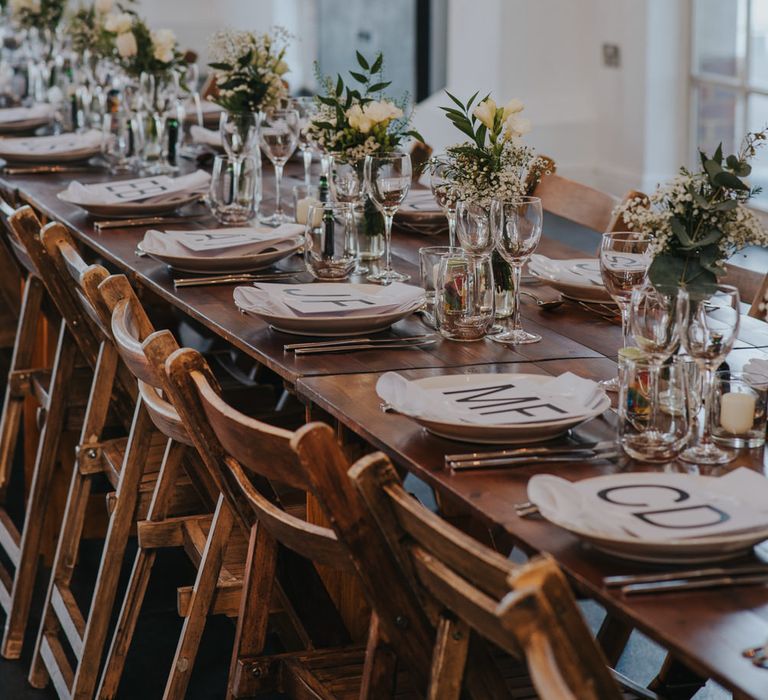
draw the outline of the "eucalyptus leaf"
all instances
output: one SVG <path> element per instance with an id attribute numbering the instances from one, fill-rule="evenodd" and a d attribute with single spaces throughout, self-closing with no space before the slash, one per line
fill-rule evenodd
<path id="1" fill-rule="evenodd" d="M 749 187 L 741 181 L 738 177 L 731 173 L 726 171 L 721 171 L 711 178 L 713 182 L 716 186 L 744 191 L 748 191 Z"/>

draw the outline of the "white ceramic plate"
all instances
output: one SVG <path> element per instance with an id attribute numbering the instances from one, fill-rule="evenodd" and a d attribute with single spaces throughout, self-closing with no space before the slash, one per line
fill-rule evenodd
<path id="1" fill-rule="evenodd" d="M 52 116 L 42 116 L 14 122 L 0 123 L 0 134 L 12 134 L 28 132 L 46 125 L 51 121 Z"/>
<path id="2" fill-rule="evenodd" d="M 768 538 L 768 528 L 738 534 L 659 541 L 646 540 L 628 536 L 622 537 L 595 534 L 591 531 L 575 527 L 571 524 L 562 522 L 555 516 L 547 518 L 553 523 L 572 533 L 588 544 L 610 555 L 638 562 L 670 564 L 693 564 L 722 561 L 739 557 L 750 553 L 754 546 Z M 625 473 L 596 477 L 594 481 L 605 480 L 607 485 L 614 486 L 624 480 L 636 483 L 639 475 L 635 473 Z M 686 475 L 692 479 L 714 480 L 718 477 Z M 648 478 L 654 478 L 654 473 L 648 473 Z"/>
<path id="3" fill-rule="evenodd" d="M 62 193 L 58 193 L 57 198 L 68 203 L 78 206 L 94 216 L 115 218 L 156 215 L 174 212 L 180 208 L 197 201 L 203 196 L 199 193 L 193 194 L 182 193 L 173 198 L 169 198 L 161 203 L 130 202 L 115 204 L 85 204 L 69 200 Z"/>
<path id="4" fill-rule="evenodd" d="M 282 316 L 243 309 L 248 314 L 257 316 L 265 321 L 276 330 L 296 335 L 326 337 L 345 337 L 371 334 L 385 330 L 398 321 L 408 316 L 420 308 L 424 302 L 423 296 L 419 296 L 411 303 L 394 311 L 370 315 L 336 316 L 331 315 L 321 316 L 314 315 L 301 317 L 291 316 Z M 369 294 L 376 293 L 386 295 L 389 287 L 369 284 L 348 284 L 350 288 Z"/>
<path id="5" fill-rule="evenodd" d="M 45 154 L 41 153 L 10 153 L 6 154 L 0 153 L 0 158 L 14 164 L 19 163 L 52 164 L 69 163 L 87 160 L 101 153 L 100 145 L 88 148 L 83 148 L 63 153 L 49 153 Z"/>
<path id="6" fill-rule="evenodd" d="M 149 247 L 141 241 L 137 247 L 155 260 L 166 264 L 176 270 L 184 272 L 210 274 L 246 272 L 267 267 L 293 254 L 303 245 L 303 239 L 299 237 L 293 240 L 278 242 L 274 247 L 256 254 L 236 255 L 229 251 L 222 251 L 221 255 L 204 257 L 196 256 L 175 256 Z"/>
<path id="7" fill-rule="evenodd" d="M 599 273 L 599 261 L 594 258 L 579 258 L 581 259 L 557 260 L 558 264 L 566 268 L 561 275 L 554 273 L 547 274 L 528 265 L 528 273 L 570 298 L 587 302 L 614 303 L 604 286 L 593 283 L 586 274 L 580 274 L 580 269 L 592 274 Z"/>
<path id="8" fill-rule="evenodd" d="M 514 444 L 539 442 L 552 439 L 585 421 L 601 414 L 610 406 L 610 399 L 604 395 L 594 409 L 581 416 L 557 421 L 519 424 L 480 425 L 464 422 L 443 422 L 410 415 L 415 421 L 434 434 L 453 440 L 487 444 Z M 501 374 L 481 373 L 483 374 L 449 375 L 420 379 L 413 382 L 425 389 L 446 389 L 469 388 L 474 385 L 487 387 L 489 377 L 496 381 L 516 381 L 531 379 L 544 381 L 552 379 L 550 375 L 518 374 Z"/>

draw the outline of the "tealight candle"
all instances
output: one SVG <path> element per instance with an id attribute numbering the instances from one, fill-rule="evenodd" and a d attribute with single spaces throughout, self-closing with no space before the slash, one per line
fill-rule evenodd
<path id="1" fill-rule="evenodd" d="M 317 207 L 321 207 L 321 202 L 313 197 L 306 197 L 297 201 L 296 206 L 296 221 L 300 224 L 306 224 L 308 219 L 309 208 L 313 206 Z M 319 226 L 322 222 L 322 209 L 316 208 L 313 217 L 312 226 L 314 227 Z"/>
<path id="2" fill-rule="evenodd" d="M 720 423 L 723 428 L 729 432 L 735 434 L 742 434 L 746 433 L 752 429 L 755 417 L 755 397 L 748 393 L 730 392 L 722 395 L 720 402 Z"/>

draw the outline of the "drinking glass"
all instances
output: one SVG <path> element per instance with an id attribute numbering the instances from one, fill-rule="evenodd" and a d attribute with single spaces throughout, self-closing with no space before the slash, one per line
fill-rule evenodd
<path id="1" fill-rule="evenodd" d="M 262 219 L 262 223 L 273 226 L 279 226 L 289 220 L 282 209 L 281 190 L 281 185 L 284 166 L 295 150 L 298 142 L 300 121 L 298 111 L 291 109 L 272 109 L 262 114 L 259 138 L 262 150 L 272 163 L 275 170 L 275 182 L 276 192 L 274 213 L 269 217 Z"/>
<path id="2" fill-rule="evenodd" d="M 688 311 L 688 295 L 684 289 L 662 290 L 647 282 L 632 291 L 630 302 L 630 321 L 632 334 L 649 368 L 649 393 L 650 407 L 649 426 L 643 437 L 646 455 L 650 457 L 658 453 L 658 459 L 663 461 L 668 453 L 669 436 L 660 428 L 660 418 L 663 412 L 660 404 L 659 381 L 663 365 L 679 346 L 681 327 Z"/>
<path id="3" fill-rule="evenodd" d="M 385 223 L 385 265 L 383 270 L 369 274 L 366 279 L 375 283 L 386 285 L 396 281 L 400 282 L 408 280 L 410 276 L 394 271 L 391 264 L 391 241 L 393 217 L 405 198 L 410 188 L 412 173 L 411 160 L 409 154 L 393 152 L 394 153 L 377 153 L 366 157 L 364 165 L 364 174 L 365 186 L 370 198 L 383 215 Z"/>
<path id="4" fill-rule="evenodd" d="M 599 259 L 601 276 L 607 291 L 620 309 L 622 325 L 622 347 L 628 347 L 629 325 L 629 304 L 633 288 L 642 284 L 645 280 L 652 259 L 650 253 L 651 236 L 637 232 L 609 232 L 602 235 Z M 607 391 L 618 391 L 619 387 L 618 377 L 600 382 L 600 386 Z"/>
<path id="5" fill-rule="evenodd" d="M 449 162 L 445 156 L 438 156 L 432 159 L 430 174 L 430 189 L 437 203 L 443 210 L 448 222 L 449 228 L 449 246 L 456 246 L 456 214 L 457 202 L 455 198 L 451 196 L 451 182 Z"/>
<path id="6" fill-rule="evenodd" d="M 514 297 L 513 304 L 513 312 L 509 329 L 490 338 L 497 342 L 515 344 L 527 344 L 541 341 L 540 335 L 527 332 L 522 328 L 519 298 L 522 268 L 539 243 L 542 230 L 543 212 L 540 198 L 524 196 L 511 200 L 493 199 L 491 205 L 491 228 L 496 247 L 499 253 L 512 268 Z"/>
<path id="7" fill-rule="evenodd" d="M 151 121 L 148 125 L 152 132 L 144 134 L 144 151 L 142 155 L 146 172 L 152 175 L 169 174 L 174 172 L 178 169 L 168 162 L 168 145 L 166 136 L 168 115 L 175 108 L 178 97 L 179 88 L 177 75 L 173 72 L 168 76 L 158 76 L 148 73 L 142 73 L 140 79 L 140 89 L 143 102 L 151 117 Z"/>
<path id="8" fill-rule="evenodd" d="M 304 180 L 307 187 L 311 186 L 311 174 L 310 170 L 313 157 L 313 145 L 308 133 L 308 127 L 311 120 L 319 110 L 313 96 L 300 96 L 292 99 L 289 104 L 290 108 L 295 110 L 299 113 L 300 123 L 299 138 L 298 147 L 302 154 L 304 169 Z"/>
<path id="9" fill-rule="evenodd" d="M 715 372 L 732 348 L 737 336 L 740 322 L 739 294 L 737 288 L 726 285 L 717 285 L 712 293 L 703 298 L 699 295 L 690 299 L 688 312 L 684 321 L 681 337 L 682 344 L 687 353 L 696 361 L 702 371 L 704 378 L 703 396 L 704 400 L 704 416 L 703 427 L 699 443 L 682 453 L 681 459 L 688 462 L 705 465 L 714 465 L 725 464 L 734 458 L 734 452 L 717 447 L 711 439 L 712 411 Z"/>
<path id="10" fill-rule="evenodd" d="M 434 304 L 436 327 L 439 333 L 447 339 L 465 342 L 482 340 L 489 333 L 494 321 L 494 309 L 495 295 L 493 273 L 490 255 L 471 255 L 463 251 L 459 253 L 449 253 L 442 256 L 437 278 L 435 300 Z"/>
<path id="11" fill-rule="evenodd" d="M 260 159 L 252 157 L 236 160 L 224 155 L 215 156 L 209 194 L 210 207 L 216 219 L 222 224 L 235 225 L 247 224 L 255 217 L 261 197 L 261 168 Z"/>
<path id="12" fill-rule="evenodd" d="M 102 155 L 108 164 L 112 175 L 132 170 L 129 160 L 131 145 L 131 116 L 122 110 L 118 112 L 105 114 L 102 121 L 102 142 L 101 149 Z"/>
<path id="13" fill-rule="evenodd" d="M 307 270 L 318 280 L 339 280 L 347 278 L 355 268 L 356 257 L 348 252 L 347 239 L 355 237 L 355 223 L 353 206 L 348 203 L 318 203 L 309 207 L 305 231 L 305 261 Z"/>
<path id="14" fill-rule="evenodd" d="M 688 413 L 690 408 L 686 371 L 678 357 L 670 364 L 661 366 L 658 372 L 657 385 L 662 402 L 662 410 L 654 414 L 654 402 L 651 376 L 654 370 L 647 358 L 639 357 L 633 358 L 623 357 L 619 365 L 620 387 L 618 403 L 619 425 L 619 441 L 624 451 L 630 456 L 641 461 L 662 463 L 674 460 L 685 447 L 689 433 Z"/>
<path id="15" fill-rule="evenodd" d="M 365 180 L 364 169 L 364 160 L 348 161 L 338 156 L 331 156 L 329 165 L 330 175 L 330 187 L 333 198 L 337 201 L 351 203 L 355 205 L 362 205 L 365 194 L 364 185 Z"/>
<path id="16" fill-rule="evenodd" d="M 434 309 L 438 275 L 442 258 L 446 255 L 460 255 L 463 250 L 457 247 L 445 246 L 428 246 L 419 249 L 419 262 L 421 285 L 425 290 L 426 308 L 422 314 L 422 318 L 431 326 L 435 328 Z"/>
<path id="17" fill-rule="evenodd" d="M 727 371 L 716 374 L 714 387 L 711 430 L 714 442 L 730 447 L 741 448 L 754 448 L 764 446 L 766 438 L 766 403 L 768 395 L 768 384 L 762 383 L 751 375 Z"/>
<path id="18" fill-rule="evenodd" d="M 225 111 L 220 114 L 219 130 L 225 152 L 231 159 L 239 159 L 253 155 L 257 147 L 260 121 L 260 114 L 256 112 L 229 112 Z"/>
<path id="19" fill-rule="evenodd" d="M 456 212 L 456 233 L 458 240 L 458 245 L 469 254 L 480 255 L 488 255 L 493 251 L 495 243 L 490 214 L 490 207 L 486 207 L 470 201 L 458 201 Z"/>

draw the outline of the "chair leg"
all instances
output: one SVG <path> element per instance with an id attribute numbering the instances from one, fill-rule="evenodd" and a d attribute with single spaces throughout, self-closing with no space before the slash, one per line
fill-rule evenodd
<path id="1" fill-rule="evenodd" d="M 225 551 L 234 523 L 233 514 L 220 495 L 194 586 L 188 614 L 184 622 L 164 694 L 164 700 L 182 700 L 185 696 L 200 641 L 216 589 Z"/>
<path id="2" fill-rule="evenodd" d="M 229 677 L 227 698 L 239 697 L 235 686 L 239 659 L 258 656 L 263 653 L 269 620 L 270 603 L 272 599 L 276 573 L 277 555 L 277 544 L 265 528 L 255 524 L 251 529 L 243 585 L 243 590 L 237 624 Z"/>
<path id="3" fill-rule="evenodd" d="M 25 286 L 20 315 L 0 422 L 0 502 L 4 502 L 4 498 L 8 483 L 22 417 L 24 398 L 27 392 L 19 391 L 17 385 L 18 374 L 30 369 L 36 342 L 37 324 L 42 304 L 44 289 L 39 279 L 30 276 Z"/>
<path id="4" fill-rule="evenodd" d="M 74 467 L 58 542 L 43 610 L 43 616 L 33 654 L 28 680 L 33 687 L 42 688 L 47 684 L 48 674 L 41 652 L 44 640 L 54 637 L 61 628 L 51 602 L 55 593 L 69 587 L 75 565 L 91 488 L 92 478 L 81 470 L 81 461 L 79 457 Z M 118 359 L 115 349 L 103 343 L 98 357 L 79 445 L 79 453 L 87 451 L 101 435 L 106 421 Z"/>
<path id="5" fill-rule="evenodd" d="M 21 536 L 19 564 L 15 573 L 1 651 L 4 658 L 13 659 L 20 657 L 32 599 L 44 526 L 44 520 L 60 437 L 64 426 L 64 418 L 67 404 L 66 389 L 73 375 L 77 351 L 74 341 L 62 322 L 50 385 L 50 399 L 47 416 L 39 442 L 25 515 L 25 521 Z"/>
<path id="6" fill-rule="evenodd" d="M 442 617 L 438 625 L 436 642 L 433 654 L 427 700 L 458 700 L 462 690 L 462 683 L 469 647 L 470 630 L 466 623 L 453 619 Z"/>
<path id="7" fill-rule="evenodd" d="M 381 699 L 394 697 L 396 686 L 397 657 L 392 648 L 385 644 L 381 636 L 379 618 L 374 611 L 371 615 L 360 694 L 360 700 Z M 460 668 L 463 674 L 463 661 Z"/>
<path id="8" fill-rule="evenodd" d="M 116 696 L 127 656 L 133 637 L 156 556 L 156 550 L 140 548 L 137 552 L 118 620 L 105 663 L 96 697 L 102 700 L 110 700 Z M 165 454 L 147 516 L 147 521 L 158 522 L 167 517 L 177 479 L 181 472 L 181 463 L 187 448 L 180 443 L 170 442 Z"/>
<path id="9" fill-rule="evenodd" d="M 149 415 L 140 399 L 136 407 L 135 415 L 122 467 L 115 508 L 111 515 L 83 639 L 83 648 L 72 687 L 71 697 L 90 700 L 93 696 L 108 630 L 112 610 L 114 606 L 122 563 L 135 514 L 138 497 L 138 489 L 148 456 L 151 439 L 155 429 Z"/>

